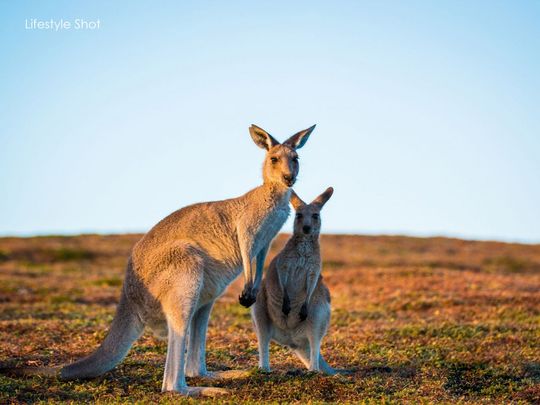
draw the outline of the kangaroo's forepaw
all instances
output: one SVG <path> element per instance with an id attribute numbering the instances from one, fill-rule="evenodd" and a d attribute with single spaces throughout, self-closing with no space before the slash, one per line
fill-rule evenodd
<path id="1" fill-rule="evenodd" d="M 241 305 L 247 308 L 248 308 L 255 303 L 256 299 L 256 291 L 252 288 L 245 287 L 241 295 L 239 297 L 239 301 Z"/>
<path id="2" fill-rule="evenodd" d="M 287 316 L 290 312 L 291 308 L 290 305 L 290 301 L 287 296 L 286 298 L 284 298 L 282 306 L 282 312 Z"/>
<path id="3" fill-rule="evenodd" d="M 304 321 L 307 319 L 308 313 L 307 309 L 307 305 L 304 303 L 301 308 L 299 314 L 300 321 Z"/>
<path id="4" fill-rule="evenodd" d="M 253 295 L 247 295 L 243 294 L 239 296 L 239 303 L 243 306 L 247 308 L 248 308 L 256 302 L 255 297 L 251 296 Z"/>

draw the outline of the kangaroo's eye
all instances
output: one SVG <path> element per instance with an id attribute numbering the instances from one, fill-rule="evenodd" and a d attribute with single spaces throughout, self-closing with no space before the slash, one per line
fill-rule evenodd
<path id="1" fill-rule="evenodd" d="M 278 158 L 274 157 L 271 157 L 271 162 L 274 164 L 278 162 Z"/>
<path id="2" fill-rule="evenodd" d="M 299 159 L 296 155 L 295 157 L 292 158 L 292 161 L 297 163 Z"/>
<path id="3" fill-rule="evenodd" d="M 319 219 L 319 214 L 312 214 L 312 218 L 316 220 Z"/>
<path id="4" fill-rule="evenodd" d="M 302 219 L 303 217 L 304 216 L 300 213 L 297 213 L 296 216 L 297 219 Z"/>

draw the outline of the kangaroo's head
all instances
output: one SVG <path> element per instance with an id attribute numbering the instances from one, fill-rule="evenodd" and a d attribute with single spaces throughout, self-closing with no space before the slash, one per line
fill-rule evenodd
<path id="1" fill-rule="evenodd" d="M 299 170 L 298 154 L 296 150 L 302 147 L 307 141 L 311 133 L 314 129 L 316 125 L 297 133 L 281 144 L 273 137 L 268 133 L 255 125 L 252 125 L 249 130 L 252 138 L 257 145 L 267 151 L 263 167 L 263 178 L 265 183 L 276 183 L 287 187 L 292 187 L 296 180 Z"/>
<path id="2" fill-rule="evenodd" d="M 327 201 L 329 200 L 333 193 L 333 188 L 329 186 L 329 188 L 311 202 L 312 203 L 307 204 L 300 199 L 294 191 L 292 191 L 290 200 L 296 212 L 294 224 L 294 235 L 299 236 L 309 235 L 318 236 L 320 232 L 321 223 L 320 212 Z"/>

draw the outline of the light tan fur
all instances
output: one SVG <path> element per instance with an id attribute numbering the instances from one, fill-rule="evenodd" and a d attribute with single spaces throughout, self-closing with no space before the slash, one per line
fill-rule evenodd
<path id="1" fill-rule="evenodd" d="M 320 344 L 328 329 L 330 318 L 330 294 L 321 277 L 321 259 L 319 242 L 320 224 L 320 211 L 333 192 L 330 187 L 310 204 L 306 204 L 292 191 L 291 202 L 296 211 L 293 235 L 282 250 L 272 261 L 262 283 L 256 302 L 251 311 L 258 339 L 259 349 L 259 368 L 270 371 L 269 354 L 269 345 L 271 340 L 291 348 L 310 371 L 322 371 L 328 374 L 336 374 L 335 370 L 328 365 L 320 353 Z"/>
<path id="2" fill-rule="evenodd" d="M 239 303 L 248 307 L 254 303 L 261 282 L 263 265 L 269 245 L 289 215 L 289 199 L 299 168 L 296 150 L 304 145 L 315 126 L 295 134 L 282 144 L 259 127 L 251 126 L 250 133 L 256 144 L 267 151 L 263 168 L 263 184 L 240 197 L 221 201 L 194 204 L 174 212 L 156 225 L 135 245 L 129 258 L 120 302 L 109 332 L 101 346 L 91 355 L 61 369 L 62 379 L 91 378 L 110 370 L 124 358 L 135 340 L 139 337 L 145 326 L 151 327 L 157 334 L 168 338 L 168 346 L 162 390 L 179 392 L 187 395 L 218 394 L 224 390 L 187 386 L 185 376 L 208 376 L 205 359 L 206 330 L 210 313 L 215 301 L 229 284 L 244 270 L 245 284 Z M 256 258 L 256 272 L 252 266 L 252 260 Z"/>

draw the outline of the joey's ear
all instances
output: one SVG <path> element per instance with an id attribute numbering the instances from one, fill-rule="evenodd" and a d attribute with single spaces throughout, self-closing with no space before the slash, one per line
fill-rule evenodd
<path id="1" fill-rule="evenodd" d="M 332 187 L 328 187 L 326 191 L 313 200 L 311 204 L 317 205 L 320 208 L 322 208 L 332 195 L 334 190 Z"/>
<path id="2" fill-rule="evenodd" d="M 291 146 L 294 149 L 298 149 L 302 147 L 307 141 L 310 135 L 313 131 L 314 130 L 316 125 L 314 125 L 309 128 L 299 132 L 292 136 L 283 143 L 283 144 Z"/>
<path id="3" fill-rule="evenodd" d="M 290 201 L 295 210 L 296 210 L 302 206 L 305 205 L 305 202 L 299 198 L 297 194 L 293 191 L 295 190 L 291 190 L 291 194 Z"/>
<path id="4" fill-rule="evenodd" d="M 250 134 L 254 142 L 260 147 L 264 149 L 269 150 L 270 148 L 279 144 L 279 142 L 263 129 L 255 125 L 251 125 L 249 129 Z"/>

